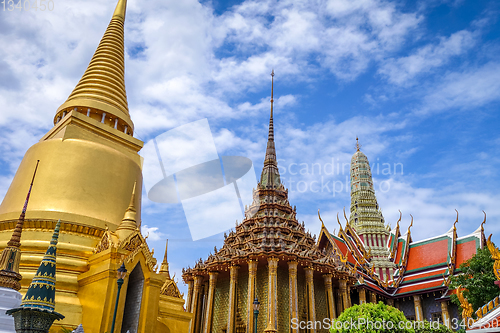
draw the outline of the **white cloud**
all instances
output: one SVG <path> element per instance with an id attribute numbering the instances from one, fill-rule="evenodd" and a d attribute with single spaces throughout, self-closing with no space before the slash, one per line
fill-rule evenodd
<path id="1" fill-rule="evenodd" d="M 492 102 L 500 100 L 500 80 L 498 80 L 500 73 L 500 63 L 492 61 L 481 66 L 467 68 L 461 72 L 452 72 L 447 74 L 436 86 L 429 90 L 428 94 L 424 98 L 422 107 L 417 113 L 424 114 L 445 110 L 452 108 L 461 109 L 470 109 L 480 107 Z"/>
<path id="2" fill-rule="evenodd" d="M 466 30 L 462 30 L 453 34 L 446 38 L 441 36 L 439 43 L 434 45 L 430 44 L 424 46 L 415 51 L 411 55 L 404 57 L 390 59 L 383 63 L 378 72 L 387 78 L 390 83 L 401 85 L 406 83 L 419 74 L 430 72 L 435 68 L 440 67 L 447 63 L 452 57 L 460 55 L 469 50 L 475 45 L 478 33 Z"/>
<path id="3" fill-rule="evenodd" d="M 160 232 L 158 227 L 150 227 L 147 225 L 142 225 L 141 228 L 141 232 L 144 237 L 148 237 L 149 240 L 154 241 L 159 241 L 163 239 L 164 239 L 165 235 L 164 233 Z"/>

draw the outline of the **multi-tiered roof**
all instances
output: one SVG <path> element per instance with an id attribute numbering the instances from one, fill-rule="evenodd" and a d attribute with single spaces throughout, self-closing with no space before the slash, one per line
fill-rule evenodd
<path id="1" fill-rule="evenodd" d="M 293 258 L 306 265 L 320 265 L 325 272 L 342 270 L 346 268 L 342 263 L 342 257 L 324 250 L 319 251 L 314 237 L 305 228 L 304 222 L 300 223 L 296 217 L 296 208 L 292 207 L 288 199 L 288 189 L 281 183 L 276 154 L 274 136 L 273 111 L 273 90 L 272 88 L 271 101 L 271 112 L 269 124 L 269 132 L 263 170 L 257 186 L 253 191 L 253 201 L 250 206 L 245 206 L 245 216 L 242 222 L 236 225 L 235 229 L 226 234 L 223 247 L 219 251 L 216 247 L 213 252 L 204 262 L 201 258 L 193 269 L 188 269 L 183 273 L 184 280 L 197 271 L 220 269 L 222 265 L 237 261 L 262 255 L 289 259 Z"/>

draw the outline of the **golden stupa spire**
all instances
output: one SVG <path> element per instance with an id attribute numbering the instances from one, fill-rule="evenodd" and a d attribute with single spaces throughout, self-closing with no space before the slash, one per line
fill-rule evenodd
<path id="1" fill-rule="evenodd" d="M 125 129 L 126 134 L 133 130 L 133 124 L 130 118 L 129 113 L 125 85 L 124 42 L 124 26 L 127 0 L 119 0 L 110 23 L 93 56 L 84 74 L 64 104 L 60 106 L 54 118 L 54 125 L 70 111 L 77 111 L 88 115 L 92 114 L 98 119 L 102 118 L 103 123 L 108 122 L 117 129 Z"/>
<path id="2" fill-rule="evenodd" d="M 166 245 L 164 257 L 163 261 L 161 264 L 160 268 L 159 273 L 167 276 L 167 279 L 170 279 L 169 268 L 168 259 L 167 261 L 168 245 L 168 238 L 166 241 Z"/>
<path id="3" fill-rule="evenodd" d="M 356 147 L 357 151 L 360 151 L 361 145 L 359 143 L 358 137 L 356 137 Z"/>
<path id="4" fill-rule="evenodd" d="M 20 280 L 21 282 L 22 277 L 19 273 L 20 256 L 21 256 L 20 246 L 21 246 L 20 240 L 25 217 L 26 212 L 30 197 L 39 162 L 38 160 L 34 171 L 32 179 L 24 204 L 23 208 L 10 240 L 7 244 L 7 247 L 0 253 L 0 287 L 5 287 L 17 290 L 21 290 Z"/>
<path id="5" fill-rule="evenodd" d="M 116 233 L 119 239 L 123 240 L 132 233 L 138 228 L 137 221 L 137 211 L 135 205 L 135 195 L 137 182 L 134 186 L 129 206 L 125 212 L 124 217 L 121 223 L 117 228 Z"/>

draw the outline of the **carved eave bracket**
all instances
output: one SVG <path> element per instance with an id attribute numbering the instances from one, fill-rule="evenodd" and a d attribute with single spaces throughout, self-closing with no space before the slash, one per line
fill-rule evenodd
<path id="1" fill-rule="evenodd" d="M 99 242 L 93 250 L 93 253 L 96 254 L 104 251 L 110 248 L 117 248 L 119 243 L 118 237 L 112 232 L 107 228 L 106 229 L 104 233 Z"/>

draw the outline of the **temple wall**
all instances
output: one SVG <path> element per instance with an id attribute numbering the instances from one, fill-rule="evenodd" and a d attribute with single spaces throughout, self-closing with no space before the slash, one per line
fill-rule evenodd
<path id="1" fill-rule="evenodd" d="M 404 314 L 406 318 L 411 317 L 415 318 L 415 310 L 414 305 L 413 298 L 408 299 L 406 296 L 405 298 L 399 299 L 399 310 L 401 310 Z"/>
<path id="2" fill-rule="evenodd" d="M 320 274 L 314 278 L 314 285 L 315 303 L 316 317 L 316 321 L 321 321 L 323 324 L 323 320 L 328 317 L 328 309 L 326 295 L 326 291 L 323 278 Z M 325 329 L 320 329 L 317 326 L 317 333 L 326 333 L 329 331 Z"/>
<path id="3" fill-rule="evenodd" d="M 268 301 L 268 269 L 267 265 L 265 266 L 258 266 L 256 280 L 257 278 L 257 285 L 256 289 L 258 297 L 258 299 L 261 304 L 259 312 L 257 328 L 257 332 L 263 332 L 267 325 L 266 320 L 268 311 L 267 307 Z M 278 282 L 280 277 L 278 272 Z"/>
<path id="4" fill-rule="evenodd" d="M 307 297 L 304 271 L 299 269 L 298 271 L 297 278 L 298 301 L 298 316 L 299 321 L 307 321 Z M 304 330 L 299 330 L 300 333 L 305 332 L 307 332 Z"/>
<path id="5" fill-rule="evenodd" d="M 432 314 L 435 313 L 441 313 L 441 307 L 440 303 L 435 301 L 436 296 L 433 296 L 433 294 L 423 294 L 425 295 L 421 295 L 422 299 L 422 305 L 423 309 L 424 319 L 428 321 L 432 321 Z"/>
<path id="6" fill-rule="evenodd" d="M 218 279 L 214 297 L 214 307 L 213 316 L 212 333 L 221 333 L 223 328 L 227 326 L 229 290 L 229 275 L 220 275 Z"/>
<path id="7" fill-rule="evenodd" d="M 246 266 L 245 268 L 241 268 L 238 276 L 237 289 L 237 309 L 239 313 L 241 319 L 247 326 L 247 306 L 248 284 L 248 279 L 249 275 Z"/>
<path id="8" fill-rule="evenodd" d="M 278 315 L 277 319 L 278 327 L 278 331 L 281 332 L 286 333 L 290 332 L 290 325 L 289 302 L 289 280 L 288 267 L 278 267 L 277 283 Z"/>

